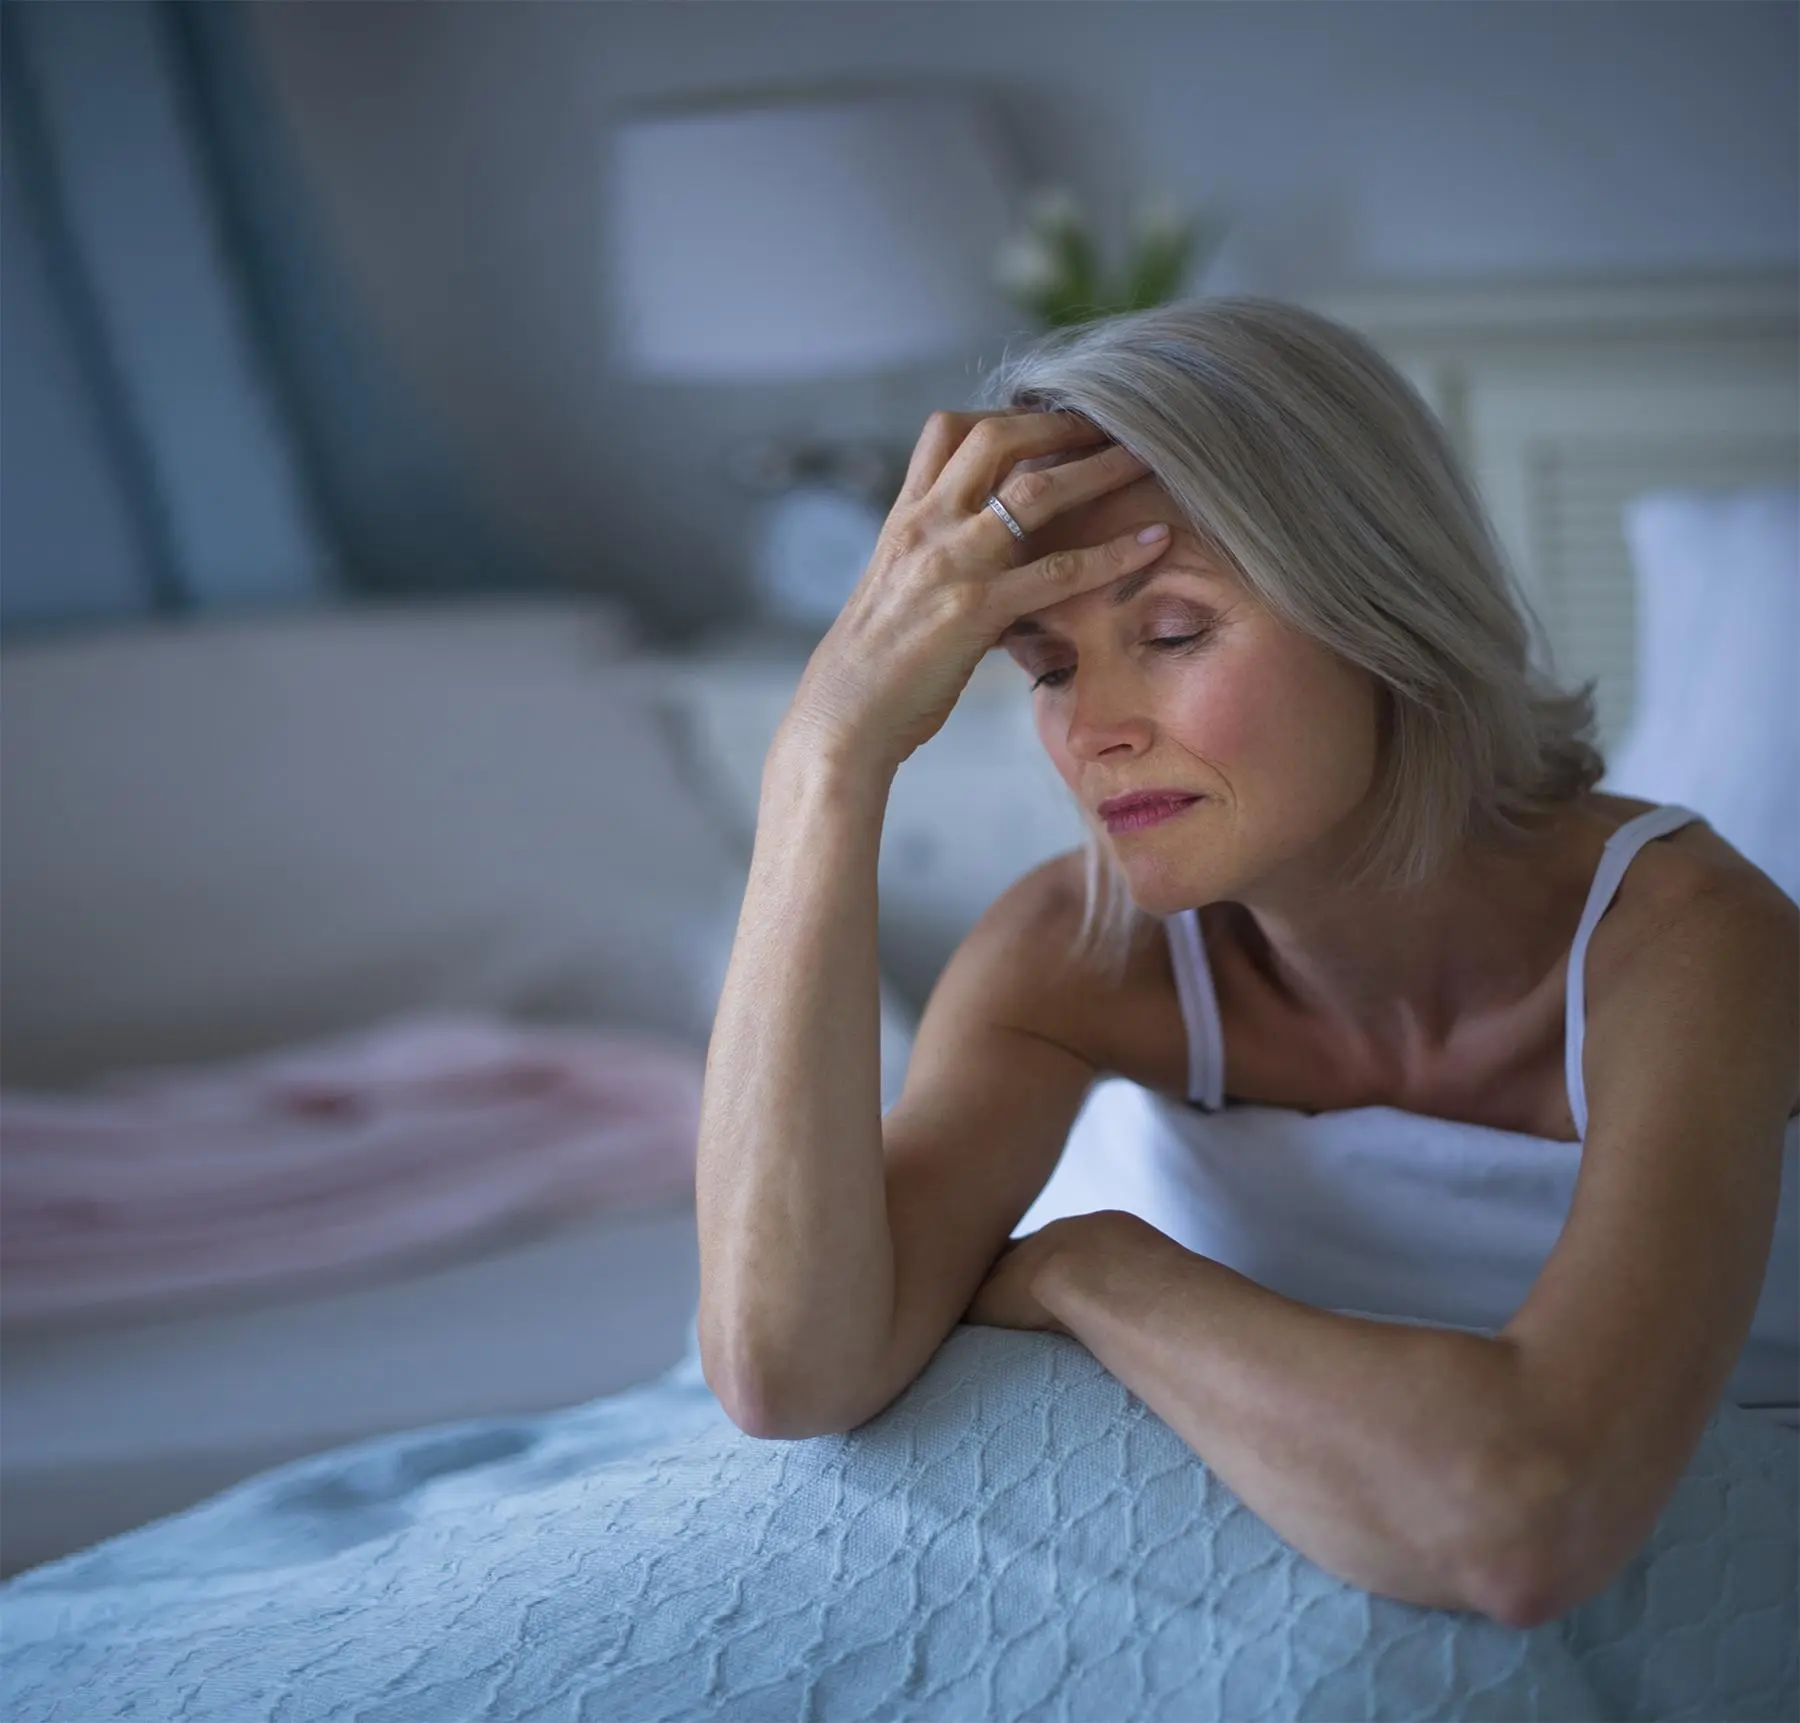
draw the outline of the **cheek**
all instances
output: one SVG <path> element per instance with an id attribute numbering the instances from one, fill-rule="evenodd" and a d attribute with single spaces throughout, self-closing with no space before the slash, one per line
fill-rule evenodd
<path id="1" fill-rule="evenodd" d="M 1166 744 L 1216 772 L 1232 795 L 1266 804 L 1292 798 L 1311 803 L 1323 795 L 1332 800 L 1359 795 L 1372 774 L 1375 736 L 1374 697 L 1366 679 L 1300 637 L 1279 633 L 1246 638 L 1161 673 L 1154 717 Z M 1040 740 L 1066 782 L 1074 785 L 1081 774 L 1066 745 L 1066 724 L 1052 702 L 1044 702 L 1036 713 Z"/>
<path id="2" fill-rule="evenodd" d="M 1147 704 L 1142 714 L 1161 735 L 1153 750 L 1161 763 L 1204 788 L 1207 778 L 1180 771 L 1183 757 L 1209 768 L 1232 790 L 1242 791 L 1252 781 L 1270 772 L 1284 777 L 1310 725 L 1277 675 L 1260 655 L 1217 656 L 1209 661 L 1162 669 L 1152 706 Z M 1047 700 L 1036 711 L 1039 739 L 1065 781 L 1074 788 L 1083 772 L 1067 745 L 1067 715 Z"/>
<path id="3" fill-rule="evenodd" d="M 1183 748 L 1230 776 L 1235 768 L 1282 756 L 1287 727 L 1292 723 L 1291 705 L 1282 698 L 1277 684 L 1251 660 L 1241 659 L 1199 668 L 1192 677 L 1182 677 L 1175 690 L 1166 724 Z"/>
<path id="4" fill-rule="evenodd" d="M 1236 792 L 1283 820 L 1277 809 L 1307 821 L 1341 818 L 1363 798 L 1374 780 L 1377 755 L 1377 701 L 1369 678 L 1306 641 L 1279 640 L 1196 697 L 1193 737 L 1215 749 L 1218 768 Z"/>
<path id="5" fill-rule="evenodd" d="M 1184 749 L 1215 768 L 1238 794 L 1267 796 L 1272 789 L 1312 787 L 1320 780 L 1341 781 L 1362 744 L 1366 703 L 1359 686 L 1337 665 L 1299 641 L 1264 637 L 1236 651 L 1222 652 L 1173 684 L 1163 724 Z"/>

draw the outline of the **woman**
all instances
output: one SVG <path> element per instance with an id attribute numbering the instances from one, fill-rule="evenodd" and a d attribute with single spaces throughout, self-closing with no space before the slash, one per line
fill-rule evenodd
<path id="1" fill-rule="evenodd" d="M 1598 1592 L 1645 1540 L 1746 1348 L 1797 1139 L 1797 908 L 1696 816 L 1598 792 L 1589 700 L 1548 686 L 1529 665 L 1529 617 L 1437 424 L 1406 382 L 1358 336 L 1298 307 L 1244 297 L 1193 301 L 1047 337 L 992 378 L 989 410 L 931 416 L 869 568 L 810 662 L 766 763 L 754 862 L 708 1058 L 698 1165 L 701 1352 L 708 1383 L 748 1433 L 790 1438 L 853 1428 L 892 1402 L 960 1321 L 1069 1333 L 1160 1414 L 1253 1510 L 1317 1564 L 1373 1592 L 1530 1626 Z M 1570 1144 L 1574 1196 L 1522 1302 L 1469 1329 L 1379 1321 L 1283 1296 L 1116 1207 L 1066 1217 L 1007 1243 L 1052 1174 L 1091 1083 L 1108 1072 L 1163 1097 L 1259 1103 L 1297 1120 L 1383 1106 L 1522 1147 Z M 1093 835 L 1010 887 L 956 951 L 926 1006 L 902 1099 L 880 1115 L 877 1048 L 877 853 L 895 769 L 941 726 L 979 659 L 999 644 L 1029 676 L 1038 732 Z M 1781 1386 L 1794 1355 L 1792 1317 L 1766 1298 Z M 1419 1241 L 1456 1278 L 1449 1236 Z"/>

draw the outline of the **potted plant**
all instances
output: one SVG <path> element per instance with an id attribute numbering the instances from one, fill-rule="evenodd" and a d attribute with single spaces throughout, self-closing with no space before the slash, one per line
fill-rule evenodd
<path id="1" fill-rule="evenodd" d="M 1126 263 L 1116 280 L 1104 279 L 1098 249 L 1079 201 L 1066 187 L 1048 186 L 1034 191 L 1026 201 L 1022 227 L 1005 240 L 995 256 L 995 278 L 1004 293 L 1048 327 L 1065 326 L 1148 308 L 1181 296 L 1191 274 L 1210 260 L 1225 232 L 1225 221 L 1188 213 L 1168 191 L 1155 191 L 1137 200 L 1129 216 Z"/>

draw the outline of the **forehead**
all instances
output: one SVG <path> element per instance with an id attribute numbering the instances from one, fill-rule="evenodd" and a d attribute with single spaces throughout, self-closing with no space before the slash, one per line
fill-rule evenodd
<path id="1" fill-rule="evenodd" d="M 1108 610 L 1123 608 L 1153 583 L 1167 591 L 1216 602 L 1224 578 L 1211 573 L 1208 565 L 1178 563 L 1179 549 L 1175 549 L 1159 562 L 1100 588 L 1065 599 L 1016 620 L 997 637 L 996 644 L 1058 633 L 1057 622 L 1068 618 L 1079 605 L 1103 603 Z"/>
<path id="2" fill-rule="evenodd" d="M 1110 610 L 1127 604 L 1153 582 L 1164 591 L 1214 602 L 1239 588 L 1229 568 L 1182 522 L 1181 515 L 1153 476 L 1147 475 L 1086 501 L 1073 504 L 1028 534 L 1022 548 L 1024 560 L 1034 560 L 1056 549 L 1087 549 L 1157 521 L 1171 526 L 1173 538 L 1170 548 L 1150 565 L 1103 586 L 1045 606 L 1016 622 L 1001 635 L 998 643 L 1060 631 L 1056 625 L 1084 606 L 1101 605 Z M 1014 472 L 1058 466 L 1083 457 L 1089 450 L 1061 451 L 1017 463 Z"/>
<path id="3" fill-rule="evenodd" d="M 1146 590 L 1214 608 L 1232 603 L 1243 595 L 1241 585 L 1200 550 L 1193 539 L 1178 529 L 1172 547 L 1155 562 L 1106 585 L 1069 597 L 1018 618 L 997 637 L 995 646 L 1064 633 L 1083 607 L 1096 607 L 1108 614 L 1120 611 Z"/>

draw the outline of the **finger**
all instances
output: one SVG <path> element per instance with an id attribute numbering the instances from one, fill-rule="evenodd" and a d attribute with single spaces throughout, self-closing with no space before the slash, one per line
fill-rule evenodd
<path id="1" fill-rule="evenodd" d="M 1146 540 L 1138 535 L 1155 528 L 1140 528 L 1118 536 L 1099 546 L 1060 549 L 1013 569 L 988 577 L 983 585 L 992 605 L 996 635 L 1018 618 L 1050 606 L 1066 598 L 1110 584 L 1151 564 L 1168 549 L 1173 537 L 1165 523 L 1160 536 Z"/>
<path id="2" fill-rule="evenodd" d="M 1067 448 L 1107 442 L 1107 434 L 1089 420 L 1068 412 L 1024 412 L 985 416 L 969 430 L 946 463 L 934 488 L 954 515 L 963 516 L 983 506 L 1002 478 L 1021 460 Z"/>
<path id="3" fill-rule="evenodd" d="M 938 410 L 929 415 L 917 441 L 899 495 L 913 499 L 924 497 L 938 479 L 949 459 L 974 427 L 987 417 L 1014 416 L 1030 411 L 1022 406 L 989 412 Z"/>
<path id="4" fill-rule="evenodd" d="M 914 447 L 900 493 L 901 498 L 919 499 L 929 492 L 951 455 L 966 435 L 978 415 L 935 410 L 927 418 Z"/>
<path id="5" fill-rule="evenodd" d="M 1120 445 L 1110 444 L 1104 448 L 1051 467 L 1040 467 L 1007 475 L 995 494 L 1029 536 L 1061 513 L 1143 478 L 1150 470 L 1147 460 Z M 1007 530 L 992 509 L 985 510 L 1003 529 Z"/>

